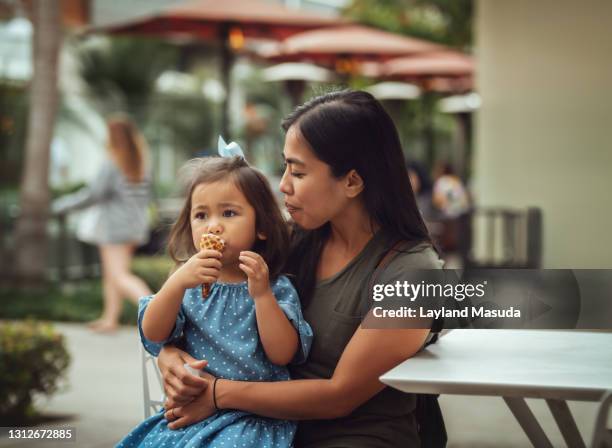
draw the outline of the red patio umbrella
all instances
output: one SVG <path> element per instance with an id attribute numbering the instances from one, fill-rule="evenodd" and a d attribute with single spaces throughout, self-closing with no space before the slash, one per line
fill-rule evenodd
<path id="1" fill-rule="evenodd" d="M 454 51 L 447 51 L 393 59 L 378 65 L 381 76 L 392 79 L 414 82 L 427 92 L 434 92 L 447 94 L 471 91 L 473 87 L 473 76 L 475 69 L 474 59 L 469 55 Z M 424 138 L 426 143 L 428 162 L 433 163 L 434 146 L 435 148 L 433 125 L 431 119 L 434 105 L 430 97 L 423 102 L 425 114 L 430 117 L 425 121 Z M 467 114 L 456 114 L 456 119 L 462 131 L 463 141 L 461 152 L 466 159 L 471 140 L 471 116 Z"/>
<path id="2" fill-rule="evenodd" d="M 475 70 L 475 61 L 471 56 L 463 53 L 447 51 L 420 55 L 413 57 L 405 57 L 392 59 L 379 65 L 378 70 L 379 76 L 390 79 L 414 82 L 421 86 L 424 90 L 445 93 L 455 93 L 473 90 L 473 77 Z"/>
<path id="3" fill-rule="evenodd" d="M 475 69 L 475 60 L 465 53 L 445 51 L 447 52 L 426 53 L 408 57 L 394 58 L 384 62 L 367 62 L 360 64 L 359 73 L 367 77 L 387 80 L 402 81 L 418 84 L 424 91 L 447 92 L 454 93 L 468 91 L 473 88 L 473 76 Z"/>
<path id="4" fill-rule="evenodd" d="M 266 59 L 289 61 L 302 61 L 306 60 L 320 64 L 334 67 L 341 72 L 357 72 L 360 63 L 371 61 L 385 61 L 389 59 L 404 56 L 416 55 L 429 52 L 439 52 L 444 51 L 445 47 L 426 41 L 359 25 L 344 25 L 299 33 L 286 39 L 262 54 Z"/>
<path id="5" fill-rule="evenodd" d="M 451 52 L 450 48 L 423 40 L 392 33 L 360 25 L 345 25 L 304 32 L 291 36 L 260 55 L 266 58 L 278 61 L 308 61 L 323 65 L 335 67 L 338 73 L 359 74 L 385 78 L 384 69 L 384 63 L 391 59 L 401 57 L 419 57 L 425 54 Z M 432 158 L 434 153 L 433 128 L 430 118 L 425 130 L 425 139 L 428 156 Z M 423 99 L 426 108 L 431 111 L 431 98 Z"/>
<path id="6" fill-rule="evenodd" d="M 157 13 L 127 22 L 92 28 L 88 31 L 115 34 L 146 35 L 168 37 L 188 36 L 195 39 L 214 40 L 222 44 L 221 63 L 221 78 L 227 93 L 223 106 L 222 121 L 223 132 L 227 137 L 229 125 L 227 110 L 229 92 L 229 75 L 233 60 L 233 49 L 238 49 L 243 45 L 244 37 L 282 39 L 295 33 L 324 26 L 336 25 L 342 22 L 338 19 L 289 8 L 281 4 L 260 0 L 196 0 L 168 8 Z"/>
<path id="7" fill-rule="evenodd" d="M 301 10 L 289 8 L 281 4 L 263 0 L 192 0 L 131 21 L 91 29 L 93 30 L 132 34 L 145 34 L 159 36 L 174 36 L 182 34 L 196 38 L 215 39 L 232 27 L 239 27 L 244 36 L 282 39 L 299 32 L 323 26 L 337 25 L 341 20 Z"/>
<path id="8" fill-rule="evenodd" d="M 473 58 L 468 55 L 456 52 L 443 52 L 426 54 L 413 57 L 406 57 L 391 59 L 383 64 L 382 72 L 387 76 L 392 77 L 399 77 L 403 78 L 412 77 L 416 78 L 421 77 L 463 77 L 473 75 L 475 66 Z"/>

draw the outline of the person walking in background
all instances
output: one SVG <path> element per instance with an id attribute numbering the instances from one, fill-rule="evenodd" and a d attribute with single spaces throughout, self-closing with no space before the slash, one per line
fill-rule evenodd
<path id="1" fill-rule="evenodd" d="M 124 115 L 114 115 L 107 120 L 108 138 L 107 144 L 108 156 L 91 184 L 72 194 L 57 199 L 52 205 L 52 213 L 61 214 L 80 209 L 87 209 L 77 229 L 77 236 L 81 241 L 96 245 L 99 250 L 102 267 L 104 306 L 102 316 L 89 324 L 94 331 L 107 332 L 113 331 L 117 328 L 122 308 L 122 299 L 127 298 L 136 303 L 139 297 L 150 295 L 151 291 L 142 279 L 131 273 L 130 269 L 132 257 L 136 247 L 147 242 L 149 236 L 148 207 L 151 197 L 151 184 L 147 166 L 148 150 L 144 139 L 130 120 Z"/>

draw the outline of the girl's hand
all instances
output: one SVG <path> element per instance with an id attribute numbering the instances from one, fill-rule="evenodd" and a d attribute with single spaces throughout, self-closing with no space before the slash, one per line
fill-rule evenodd
<path id="1" fill-rule="evenodd" d="M 185 352 L 173 346 L 165 346 L 158 357 L 158 365 L 162 374 L 164 385 L 164 389 L 167 399 L 165 406 L 168 409 L 184 405 L 192 401 L 206 390 L 208 382 L 202 378 L 192 375 L 184 368 L 184 364 L 188 363 L 193 367 L 199 370 L 206 366 L 207 361 L 198 361 Z"/>
<path id="2" fill-rule="evenodd" d="M 220 260 L 222 256 L 221 252 L 210 249 L 204 249 L 195 254 L 188 260 L 170 277 L 179 284 L 184 289 L 193 288 L 204 283 L 214 283 L 219 276 L 222 265 Z"/>
<path id="3" fill-rule="evenodd" d="M 216 412 L 213 399 L 213 389 L 212 385 L 215 378 L 210 374 L 202 372 L 203 379 L 210 385 L 201 394 L 188 404 L 182 406 L 174 407 L 166 406 L 166 411 L 164 416 L 169 423 L 168 428 L 174 430 L 199 422 L 207 418 Z"/>
<path id="4" fill-rule="evenodd" d="M 241 251 L 239 258 L 240 263 L 239 268 L 248 276 L 248 287 L 249 293 L 254 300 L 271 293 L 269 278 L 269 272 L 267 264 L 259 254 L 251 251 Z"/>

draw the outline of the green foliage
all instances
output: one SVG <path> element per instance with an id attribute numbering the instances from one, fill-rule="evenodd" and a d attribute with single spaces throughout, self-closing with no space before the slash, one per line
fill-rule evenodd
<path id="1" fill-rule="evenodd" d="M 19 192 L 18 188 L 14 187 L 9 187 L 5 188 L 0 188 L 0 213 L 3 213 L 7 207 L 17 205 L 19 200 Z"/>
<path id="2" fill-rule="evenodd" d="M 136 257 L 133 262 L 132 265 L 133 272 L 144 280 L 148 284 L 152 291 L 159 291 L 166 280 L 171 270 L 174 266 L 173 262 L 169 257 L 163 256 L 155 256 L 153 257 Z"/>
<path id="3" fill-rule="evenodd" d="M 103 115 L 119 111 L 124 111 L 131 115 L 139 127 L 144 133 L 154 153 L 157 147 L 166 145 L 171 147 L 184 159 L 192 157 L 194 153 L 212 144 L 216 119 L 214 106 L 201 93 L 177 94 L 159 93 L 156 89 L 156 83 L 160 75 L 166 70 L 175 70 L 182 50 L 171 44 L 158 39 L 131 37 L 96 37 L 90 41 L 80 42 L 76 45 L 81 77 L 87 88 L 96 108 Z M 77 116 L 71 121 L 79 121 Z"/>
<path id="4" fill-rule="evenodd" d="M 344 13 L 347 17 L 361 23 L 398 33 L 421 38 L 465 50 L 469 49 L 472 44 L 472 30 L 473 0 L 354 0 Z"/>
<path id="5" fill-rule="evenodd" d="M 61 285 L 57 284 L 52 285 L 43 291 L 37 290 L 14 289 L 14 288 L 0 290 L 0 302 L 2 306 L 0 310 L 0 319 L 25 319 L 30 318 L 53 321 L 86 322 L 94 320 L 100 316 L 103 305 L 102 292 L 100 280 L 93 280 Z M 125 303 L 121 318 L 121 322 L 125 324 L 136 324 L 136 306 L 130 303 Z"/>
<path id="6" fill-rule="evenodd" d="M 5 425 L 19 425 L 25 423 L 34 416 L 35 412 L 32 405 L 34 396 L 38 394 L 50 395 L 57 391 L 70 362 L 70 357 L 66 349 L 62 335 L 55 332 L 50 325 L 28 321 L 14 323 L 0 322 L 0 421 Z"/>
<path id="7" fill-rule="evenodd" d="M 100 108 L 106 113 L 118 111 L 125 111 L 131 114 L 141 126 L 144 121 L 149 107 L 149 102 L 154 91 L 155 83 L 159 75 L 165 70 L 174 66 L 178 56 L 178 52 L 175 47 L 162 41 L 149 38 L 128 38 L 123 37 L 108 39 L 98 38 L 77 47 L 77 52 L 80 65 L 80 73 L 90 92 L 98 102 Z"/>
<path id="8" fill-rule="evenodd" d="M 392 32 L 411 36 L 439 43 L 464 51 L 470 51 L 472 43 L 473 0 L 354 0 L 344 11 L 345 16 L 358 22 Z M 436 109 L 435 104 L 443 95 L 429 92 L 414 101 L 383 100 L 383 104 L 395 122 L 407 157 L 424 163 L 428 169 L 432 168 L 435 161 L 439 159 L 449 159 L 452 152 L 452 134 L 456 125 L 451 115 L 442 113 Z M 363 81 L 351 81 L 351 87 L 365 88 Z"/>
<path id="9" fill-rule="evenodd" d="M 153 99 L 148 123 L 145 131 L 149 136 L 161 131 L 163 135 L 158 135 L 160 140 L 164 140 L 168 144 L 188 158 L 193 157 L 194 152 L 210 147 L 213 142 L 213 133 L 215 118 L 213 112 L 213 105 L 201 95 L 185 95 L 157 94 Z"/>
<path id="10" fill-rule="evenodd" d="M 54 284 L 44 290 L 0 289 L 0 319 L 25 319 L 32 318 L 53 321 L 88 322 L 98 318 L 102 311 L 103 305 L 101 281 L 99 279 L 83 281 L 76 283 Z M 155 257 L 136 257 L 133 263 L 134 272 L 144 280 L 154 292 L 159 290 L 165 281 L 173 265 L 172 261 L 168 258 L 163 256 Z M 133 303 L 125 301 L 120 321 L 121 323 L 135 325 L 137 318 L 137 307 Z"/>

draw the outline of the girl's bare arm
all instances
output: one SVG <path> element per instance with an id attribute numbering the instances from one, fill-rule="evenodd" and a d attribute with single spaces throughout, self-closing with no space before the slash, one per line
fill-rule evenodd
<path id="1" fill-rule="evenodd" d="M 255 300 L 255 306 L 257 325 L 260 338 L 265 352 L 270 361 L 278 365 L 286 365 L 292 360 L 298 347 L 298 337 L 297 332 L 284 313 L 278 304 L 276 299 L 270 290 L 268 293 Z"/>
<path id="2" fill-rule="evenodd" d="M 239 267 L 247 276 L 249 293 L 255 303 L 256 317 L 259 334 L 266 355 L 272 362 L 278 365 L 285 365 L 290 362 L 296 352 L 298 345 L 298 334 L 280 307 L 270 287 L 268 267 L 263 258 L 257 253 L 250 251 L 242 251 L 239 258 L 240 263 Z"/>
<path id="3" fill-rule="evenodd" d="M 142 326 L 143 335 L 150 341 L 155 342 L 161 342 L 166 340 L 169 336 L 175 324 L 178 313 L 179 312 L 185 290 L 178 281 L 171 276 L 164 284 L 160 290 L 149 303 L 143 317 Z"/>
<path id="4" fill-rule="evenodd" d="M 174 326 L 183 298 L 186 289 L 193 288 L 203 283 L 214 283 L 219 276 L 221 252 L 213 250 L 202 250 L 193 256 L 176 271 L 171 275 L 148 305 L 143 317 L 142 328 L 144 336 L 152 342 L 164 342 L 169 336 Z"/>

